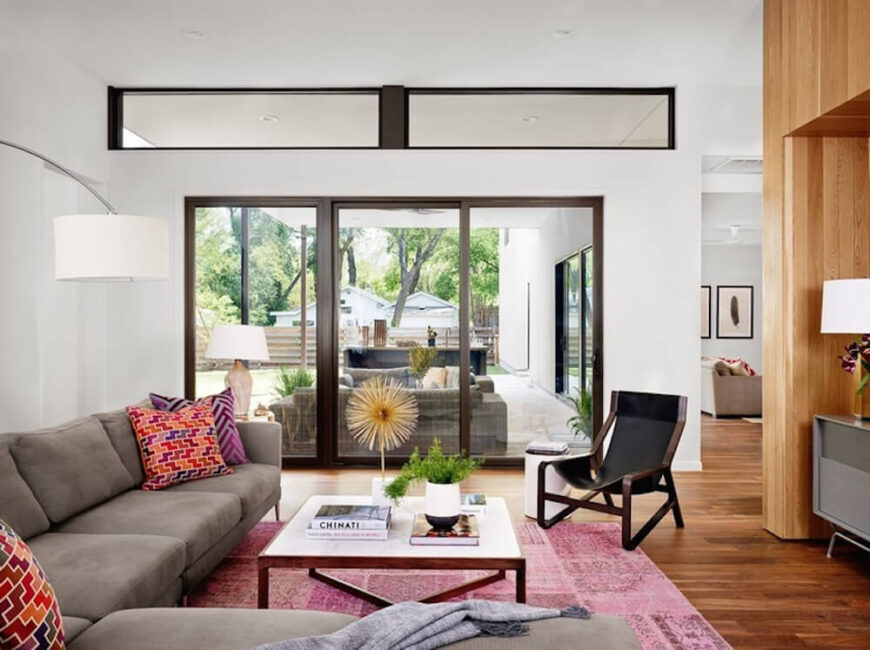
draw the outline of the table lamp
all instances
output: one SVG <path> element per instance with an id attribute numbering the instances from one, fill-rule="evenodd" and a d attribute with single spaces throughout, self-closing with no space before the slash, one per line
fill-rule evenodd
<path id="1" fill-rule="evenodd" d="M 854 343 L 846 348 L 846 354 L 840 357 L 844 369 L 852 373 L 855 379 L 855 417 L 862 419 L 870 419 L 870 381 L 870 339 L 863 335 L 870 333 L 870 278 L 832 280 L 824 282 L 823 295 L 821 333 L 826 334 L 850 334 L 858 337 Z"/>
<path id="2" fill-rule="evenodd" d="M 231 359 L 235 361 L 225 378 L 225 385 L 233 390 L 236 415 L 247 415 L 250 407 L 253 380 L 251 374 L 241 361 L 245 360 L 268 361 L 269 357 L 264 327 L 249 325 L 216 325 L 213 329 L 205 357 L 211 359 Z"/>

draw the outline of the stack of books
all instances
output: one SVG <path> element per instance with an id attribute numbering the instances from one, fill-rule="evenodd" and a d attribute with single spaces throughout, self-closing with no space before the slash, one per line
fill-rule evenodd
<path id="1" fill-rule="evenodd" d="M 561 441 L 537 440 L 528 444 L 525 452 L 536 455 L 563 455 L 568 452 L 569 446 L 567 442 Z"/>
<path id="2" fill-rule="evenodd" d="M 462 514 L 458 521 L 450 531 L 442 531 L 433 529 L 426 519 L 425 514 L 417 513 L 415 518 L 411 536 L 409 540 L 411 545 L 435 545 L 478 546 L 480 538 L 476 514 Z"/>
<path id="3" fill-rule="evenodd" d="M 387 540 L 391 515 L 391 506 L 353 505 L 323 505 L 318 511 L 308 526 L 306 533 L 307 538 L 322 539 L 375 540 Z"/>

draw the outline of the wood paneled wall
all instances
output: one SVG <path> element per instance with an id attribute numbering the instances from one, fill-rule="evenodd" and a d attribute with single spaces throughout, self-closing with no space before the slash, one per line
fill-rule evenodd
<path id="1" fill-rule="evenodd" d="M 851 380 L 839 368 L 835 357 L 849 338 L 819 334 L 823 280 L 870 276 L 870 158 L 868 154 L 870 67 L 870 0 L 765 0 L 764 37 L 764 141 L 763 228 L 764 346 L 763 521 L 765 528 L 786 540 L 825 535 L 825 523 L 812 515 L 812 416 L 816 413 L 847 413 L 852 405 Z"/>

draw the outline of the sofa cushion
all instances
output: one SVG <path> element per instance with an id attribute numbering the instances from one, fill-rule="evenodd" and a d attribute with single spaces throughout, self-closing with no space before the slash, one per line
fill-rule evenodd
<path id="1" fill-rule="evenodd" d="M 151 650 L 158 647 L 162 650 L 247 650 L 258 645 L 276 643 L 282 640 L 331 634 L 354 621 L 353 617 L 344 614 L 298 610 L 263 610 L 188 608 L 129 610 L 114 613 L 87 630 L 70 646 L 70 650 L 111 650 L 122 647 L 126 650 Z M 477 637 L 444 647 L 459 650 L 524 650 L 529 647 L 589 650 L 604 648 L 611 650 L 639 650 L 641 646 L 629 626 L 619 617 L 596 615 L 587 620 L 567 618 L 551 619 L 529 622 L 529 635 L 516 637 Z"/>
<path id="2" fill-rule="evenodd" d="M 277 642 L 288 639 L 329 634 L 354 621 L 354 617 L 340 613 L 293 610 L 272 610 L 185 608 L 164 609 L 156 608 L 115 612 L 85 632 L 70 646 L 70 650 L 155 650 L 248 650 L 260 644 Z"/>
<path id="3" fill-rule="evenodd" d="M 214 417 L 209 403 L 192 405 L 176 412 L 169 412 L 133 406 L 127 408 L 141 450 L 146 479 L 142 486 L 142 490 L 158 490 L 186 481 L 233 473 L 222 457 L 215 433 Z"/>
<path id="4" fill-rule="evenodd" d="M 4 437 L 0 437 L 0 501 L 0 518 L 8 523 L 23 540 L 48 530 L 50 525 L 44 512 L 27 484 L 19 473 L 8 448 L 8 440 Z"/>
<path id="5" fill-rule="evenodd" d="M 92 622 L 84 618 L 69 616 L 63 616 L 64 637 L 66 645 L 68 644 L 82 633 L 86 629 L 92 625 Z"/>
<path id="6" fill-rule="evenodd" d="M 430 367 L 427 371 L 421 382 L 423 389 L 440 389 L 447 388 L 447 380 L 448 372 L 445 367 Z M 458 388 L 458 380 L 457 382 L 456 388 Z"/>
<path id="7" fill-rule="evenodd" d="M 411 376 L 409 367 L 401 367 L 397 368 L 378 369 L 360 368 L 345 368 L 344 372 L 352 377 L 356 387 L 365 381 L 374 377 L 379 376 L 391 378 L 399 382 L 402 386 L 411 387 Z"/>
<path id="8" fill-rule="evenodd" d="M 71 533 L 153 535 L 176 538 L 184 542 L 186 548 L 185 567 L 189 566 L 213 546 L 241 521 L 241 502 L 239 497 L 233 494 L 167 491 L 153 492 L 133 490 L 67 521 L 59 528 L 60 532 Z"/>
<path id="9" fill-rule="evenodd" d="M 118 609 L 150 606 L 179 578 L 184 569 L 184 544 L 178 539 L 150 535 L 76 534 L 47 533 L 30 540 L 31 550 L 39 560 L 55 589 L 64 615 L 84 618 L 95 621 Z"/>
<path id="10" fill-rule="evenodd" d="M 229 465 L 236 465 L 249 462 L 244 449 L 235 420 L 235 402 L 231 387 L 220 393 L 200 399 L 195 402 L 182 397 L 167 397 L 154 393 L 150 393 L 149 398 L 156 409 L 163 411 L 176 412 L 195 404 L 208 404 L 212 411 L 215 424 L 215 433 L 224 461 Z"/>
<path id="11" fill-rule="evenodd" d="M 125 467 L 134 479 L 136 485 L 140 485 L 144 482 L 145 476 L 136 435 L 126 409 L 120 409 L 114 411 L 98 414 L 94 416 L 101 422 L 116 452 L 121 459 Z"/>
<path id="12" fill-rule="evenodd" d="M 0 520 L 0 647 L 22 649 L 38 648 L 48 650 L 64 650 L 64 628 L 55 592 L 37 560 L 26 543 L 18 536 L 8 524 Z"/>
<path id="13" fill-rule="evenodd" d="M 92 416 L 49 429 L 13 435 L 10 442 L 10 450 L 20 472 L 51 522 L 59 523 L 87 509 L 104 502 L 134 486 L 135 482 L 117 454 L 99 420 Z"/>
<path id="14" fill-rule="evenodd" d="M 243 518 L 255 508 L 259 506 L 273 493 L 280 484 L 281 473 L 277 466 L 254 463 L 248 463 L 234 468 L 234 474 L 204 479 L 180 484 L 169 488 L 167 492 L 201 492 L 234 494 L 240 498 Z"/>

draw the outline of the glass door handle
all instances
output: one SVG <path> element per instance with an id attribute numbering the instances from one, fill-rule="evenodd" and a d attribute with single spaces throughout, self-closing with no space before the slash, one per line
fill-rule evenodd
<path id="1" fill-rule="evenodd" d="M 600 378 L 602 375 L 601 368 L 600 355 L 598 350 L 594 350 L 592 357 L 592 362 L 593 376 L 596 378 Z"/>

